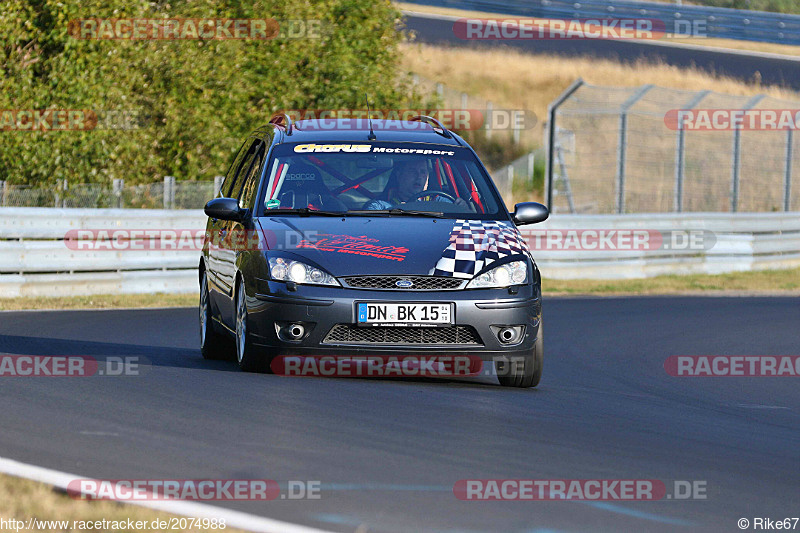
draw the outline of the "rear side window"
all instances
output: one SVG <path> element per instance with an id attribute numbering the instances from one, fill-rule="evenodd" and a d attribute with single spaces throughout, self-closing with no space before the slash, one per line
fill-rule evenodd
<path id="1" fill-rule="evenodd" d="M 238 196 L 240 208 L 253 208 L 255 203 L 255 197 L 262 172 L 266 149 L 266 145 L 262 142 L 258 142 L 253 148 L 254 154 L 249 169 L 246 170 L 246 175 L 243 171 L 243 178 L 236 183 L 243 183 L 242 188 Z"/>
<path id="2" fill-rule="evenodd" d="M 220 190 L 221 197 L 231 197 L 231 191 L 235 185 L 236 179 L 243 166 L 244 160 L 249 152 L 250 148 L 256 139 L 248 138 L 242 146 L 236 156 L 227 173 Z"/>

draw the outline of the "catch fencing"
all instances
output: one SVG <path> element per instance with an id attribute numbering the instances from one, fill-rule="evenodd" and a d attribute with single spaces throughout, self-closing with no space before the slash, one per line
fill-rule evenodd
<path id="1" fill-rule="evenodd" d="M 201 210 L 7 208 L 0 210 L 0 297 L 146 293 L 192 293 L 198 291 L 198 267 L 206 218 Z M 692 214 L 600 215 L 565 215 L 552 218 L 542 224 L 522 227 L 522 231 L 545 278 L 556 279 L 607 279 L 644 278 L 661 274 L 714 273 L 800 267 L 800 216 L 796 213 L 723 214 L 717 213 Z M 110 242 L 114 237 L 113 232 L 152 231 L 166 239 L 180 232 L 200 235 L 200 246 L 185 248 L 156 242 L 139 250 L 131 246 L 93 246 L 90 250 L 69 244 L 66 238 L 79 230 L 95 230 L 94 237 L 100 239 L 99 230 L 106 230 Z M 643 246 L 631 246 L 631 235 L 647 237 Z"/>
<path id="2" fill-rule="evenodd" d="M 115 179 L 111 188 L 98 184 L 71 184 L 63 179 L 48 187 L 22 185 L 12 184 L 4 180 L 0 180 L 0 207 L 47 207 L 70 208 L 95 208 L 200 209 L 210 200 L 216 197 L 221 187 L 223 176 L 218 176 L 212 181 L 188 181 L 178 182 L 173 176 L 166 176 L 162 182 L 148 184 L 128 185 L 121 179 Z"/>
<path id="3" fill-rule="evenodd" d="M 800 137 L 795 130 L 796 126 L 772 128 L 760 123 L 757 129 L 744 125 L 726 128 L 724 119 L 705 128 L 699 118 L 716 116 L 716 109 L 731 120 L 737 114 L 763 112 L 790 113 L 796 120 L 800 102 L 785 101 L 762 95 L 734 96 L 705 91 L 684 91 L 650 85 L 628 88 L 593 86 L 578 80 L 550 106 L 548 126 L 547 202 L 555 213 L 610 214 L 685 212 L 763 212 L 800 210 Z"/>

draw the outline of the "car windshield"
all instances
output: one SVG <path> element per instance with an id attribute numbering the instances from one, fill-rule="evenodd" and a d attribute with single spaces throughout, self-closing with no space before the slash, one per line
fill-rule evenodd
<path id="1" fill-rule="evenodd" d="M 349 215 L 430 216 L 476 219 L 495 218 L 506 211 L 487 175 L 471 151 L 463 147 L 422 143 L 321 143 L 281 144 L 274 149 L 267 168 L 263 201 L 264 213 L 278 212 L 308 216 L 315 213 L 345 213 Z"/>

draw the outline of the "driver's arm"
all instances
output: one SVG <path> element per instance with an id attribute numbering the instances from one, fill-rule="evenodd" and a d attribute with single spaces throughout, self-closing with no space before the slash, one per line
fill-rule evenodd
<path id="1" fill-rule="evenodd" d="M 361 209 L 370 210 L 383 210 L 392 208 L 394 205 L 387 201 L 378 199 L 367 201 Z"/>

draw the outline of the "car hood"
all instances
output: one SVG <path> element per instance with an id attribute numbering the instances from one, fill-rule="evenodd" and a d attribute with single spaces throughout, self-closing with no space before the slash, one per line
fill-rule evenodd
<path id="1" fill-rule="evenodd" d="M 469 279 L 489 264 L 508 255 L 528 253 L 528 248 L 516 227 L 508 221 L 500 221 L 399 217 L 333 217 L 272 216 L 259 218 L 259 222 L 269 249 L 273 251 L 286 251 L 305 258 L 321 266 L 336 277 L 354 275 L 435 275 Z"/>

